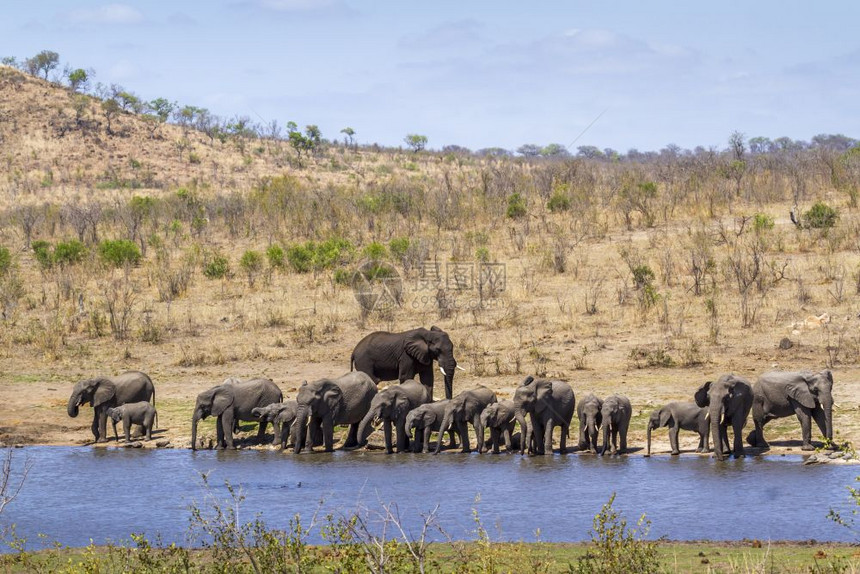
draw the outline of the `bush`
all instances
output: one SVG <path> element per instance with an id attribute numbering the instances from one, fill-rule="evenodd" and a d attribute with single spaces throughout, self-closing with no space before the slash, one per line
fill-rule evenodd
<path id="1" fill-rule="evenodd" d="M 509 196 L 506 213 L 508 218 L 517 219 L 525 216 L 527 212 L 525 198 L 520 193 L 516 192 Z"/>
<path id="2" fill-rule="evenodd" d="M 214 254 L 204 263 L 203 270 L 204 276 L 210 279 L 218 279 L 226 277 L 230 271 L 230 267 L 228 259 L 222 255 L 218 254 Z"/>
<path id="3" fill-rule="evenodd" d="M 72 240 L 58 242 L 53 253 L 53 262 L 60 266 L 72 265 L 81 262 L 87 254 L 88 250 L 86 246 L 78 240 L 72 238 Z"/>
<path id="4" fill-rule="evenodd" d="M 119 240 L 103 240 L 99 246 L 99 255 L 103 262 L 118 268 L 127 265 L 135 265 L 139 264 L 142 257 L 141 251 L 135 242 L 128 240 L 121 239 Z"/>
<path id="5" fill-rule="evenodd" d="M 551 212 L 556 213 L 568 211 L 571 206 L 571 200 L 568 194 L 562 189 L 556 189 L 550 198 L 547 203 L 547 207 Z"/>
<path id="6" fill-rule="evenodd" d="M 756 233 L 760 233 L 774 228 L 774 219 L 766 214 L 760 213 L 755 213 L 753 220 L 753 228 Z"/>
<path id="7" fill-rule="evenodd" d="M 266 255 L 270 268 L 275 269 L 283 269 L 285 262 L 285 253 L 283 249 L 280 245 L 275 244 L 268 247 L 266 251 Z"/>
<path id="8" fill-rule="evenodd" d="M 306 273 L 316 270 L 328 269 L 348 262 L 353 250 L 353 246 L 348 240 L 335 238 L 327 240 L 319 244 L 312 241 L 290 247 L 286 253 L 287 260 L 293 270 L 299 273 Z"/>
<path id="9" fill-rule="evenodd" d="M 362 251 L 363 256 L 373 261 L 381 261 L 386 257 L 387 251 L 386 246 L 378 242 L 370 242 Z"/>
<path id="10" fill-rule="evenodd" d="M 10 250 L 8 248 L 0 246 L 0 276 L 2 276 L 9 272 L 12 266 L 12 258 Z"/>
<path id="11" fill-rule="evenodd" d="M 644 264 L 634 267 L 632 271 L 634 284 L 636 289 L 651 285 L 655 278 L 655 274 L 648 265 Z"/>
<path id="12" fill-rule="evenodd" d="M 263 267 L 263 257 L 258 251 L 249 250 L 244 253 L 240 259 L 239 264 L 242 270 L 247 274 L 249 286 L 253 287 L 256 276 Z"/>
<path id="13" fill-rule="evenodd" d="M 295 245 L 289 248 L 286 253 L 286 257 L 289 264 L 293 270 L 299 273 L 309 273 L 313 268 L 315 252 L 315 247 L 312 241 L 302 245 Z"/>
<path id="14" fill-rule="evenodd" d="M 53 266 L 52 247 L 49 242 L 42 240 L 39 240 L 32 242 L 31 246 L 36 260 L 42 269 L 49 269 Z"/>
<path id="15" fill-rule="evenodd" d="M 388 247 L 390 252 L 395 259 L 400 260 L 406 256 L 409 250 L 410 244 L 410 239 L 405 237 L 395 238 L 389 241 Z"/>
<path id="16" fill-rule="evenodd" d="M 839 216 L 837 211 L 826 204 L 822 202 L 816 202 L 811 209 L 806 212 L 802 216 L 804 227 L 816 229 L 828 229 L 834 227 Z"/>

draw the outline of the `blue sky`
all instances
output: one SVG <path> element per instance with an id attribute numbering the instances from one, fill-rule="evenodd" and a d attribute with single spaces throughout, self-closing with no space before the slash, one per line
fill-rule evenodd
<path id="1" fill-rule="evenodd" d="M 656 150 L 669 143 L 725 147 L 731 132 L 806 140 L 819 133 L 839 133 L 860 138 L 860 35 L 856 34 L 860 2 L 811 3 L 798 1 L 714 2 L 617 1 L 613 2 L 474 0 L 252 0 L 81 2 L 50 0 L 5 0 L 0 29 L 0 55 L 22 59 L 47 48 L 59 53 L 63 63 L 96 70 L 96 81 L 121 84 L 146 99 L 159 97 L 207 108 L 220 116 L 246 115 L 258 122 L 317 124 L 326 138 L 338 137 L 341 128 L 352 126 L 359 142 L 399 146 L 407 132 L 427 135 L 431 149 L 454 143 L 474 149 L 497 146 L 513 150 L 523 144 L 595 145 L 602 148 Z M 574 144 L 576 137 L 599 115 L 600 119 Z"/>

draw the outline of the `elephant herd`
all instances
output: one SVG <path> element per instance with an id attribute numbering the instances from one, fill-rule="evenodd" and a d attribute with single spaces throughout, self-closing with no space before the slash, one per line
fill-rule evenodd
<path id="1" fill-rule="evenodd" d="M 449 335 L 436 327 L 399 333 L 375 332 L 358 342 L 351 357 L 351 372 L 336 378 L 325 378 L 301 384 L 294 400 L 285 401 L 281 390 L 270 379 L 258 378 L 243 381 L 233 378 L 198 394 L 192 416 L 191 447 L 197 448 L 197 422 L 210 416 L 216 417 L 216 448 L 231 448 L 240 421 L 259 422 L 257 440 L 262 443 L 268 423 L 272 423 L 275 443 L 285 450 L 292 434 L 294 453 L 320 446 L 330 452 L 334 447 L 334 427 L 349 426 L 342 448 L 348 450 L 364 447 L 375 426 L 381 424 L 386 452 L 440 452 L 448 434 L 448 449 L 459 445 L 463 453 L 472 451 L 468 425 L 472 426 L 478 452 L 499 452 L 503 443 L 507 452 L 552 454 L 554 429 L 560 428 L 560 453 L 565 453 L 574 410 L 579 420 L 579 450 L 610 455 L 627 451 L 627 435 L 633 412 L 629 399 L 617 394 L 602 399 L 590 393 L 577 404 L 572 386 L 560 380 L 526 377 L 514 392 L 512 399 L 499 401 L 494 391 L 481 385 L 453 396 L 453 377 L 457 365 Z M 754 428 L 745 439 L 753 447 L 767 448 L 763 428 L 770 420 L 796 415 L 801 425 L 802 450 L 813 450 L 810 422 L 814 420 L 825 439 L 832 440 L 832 373 L 828 370 L 817 372 L 768 372 L 753 383 L 731 373 L 698 387 L 691 402 L 671 402 L 651 412 L 647 425 L 646 457 L 650 455 L 652 431 L 668 426 L 671 454 L 680 454 L 678 436 L 681 429 L 699 434 L 698 452 L 708 452 L 711 441 L 716 459 L 744 454 L 742 432 L 751 411 Z M 97 442 L 107 440 L 106 423 L 110 417 L 117 440 L 117 422 L 122 421 L 127 442 L 132 424 L 140 425 L 149 440 L 156 417 L 154 384 L 146 374 L 132 370 L 115 377 L 101 377 L 77 382 L 68 403 L 68 415 L 75 417 L 86 402 L 94 408 L 92 431 Z M 433 361 L 437 361 L 445 382 L 445 399 L 433 402 Z M 379 392 L 377 382 L 400 380 Z M 431 434 L 436 432 L 435 444 L 431 444 Z M 731 426 L 733 441 L 727 435 Z"/>

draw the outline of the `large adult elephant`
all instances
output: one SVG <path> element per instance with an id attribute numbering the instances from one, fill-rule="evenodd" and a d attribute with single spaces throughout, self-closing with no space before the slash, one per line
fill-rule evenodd
<path id="1" fill-rule="evenodd" d="M 567 383 L 558 380 L 538 379 L 528 376 L 514 392 L 515 418 L 523 430 L 520 449 L 522 455 L 527 445 L 532 454 L 552 454 L 552 434 L 554 426 L 561 426 L 560 453 L 566 453 L 566 441 L 575 406 L 575 394 Z M 530 423 L 526 423 L 526 415 L 530 416 Z"/>
<path id="2" fill-rule="evenodd" d="M 831 371 L 826 370 L 818 372 L 769 372 L 761 375 L 753 387 L 753 404 L 752 411 L 755 427 L 746 440 L 753 446 L 767 448 L 768 444 L 764 438 L 763 428 L 770 420 L 796 415 L 800 422 L 802 434 L 802 451 L 814 450 L 811 440 L 811 420 L 815 421 L 823 436 L 828 440 L 832 440 L 832 410 L 833 402 L 832 393 L 833 379 Z"/>
<path id="3" fill-rule="evenodd" d="M 325 449 L 328 453 L 333 450 L 333 441 L 334 425 L 349 425 L 350 429 L 344 448 L 358 447 L 358 426 L 369 410 L 373 399 L 377 393 L 376 383 L 365 372 L 352 372 L 335 379 L 322 379 L 302 385 L 299 389 L 296 400 L 298 404 L 295 426 L 294 453 L 300 453 L 307 443 L 309 450 L 313 449 L 315 437 L 321 436 Z"/>
<path id="4" fill-rule="evenodd" d="M 483 452 L 484 440 L 484 430 L 480 416 L 484 409 L 489 405 L 497 402 L 496 394 L 485 386 L 478 386 L 477 388 L 461 392 L 447 404 L 440 427 L 435 453 L 437 454 L 442 450 L 443 435 L 453 424 L 460 435 L 463 454 L 471 452 L 469 441 L 468 428 L 470 422 L 473 426 L 476 434 L 477 448 L 479 454 Z"/>
<path id="5" fill-rule="evenodd" d="M 711 436 L 714 446 L 714 454 L 717 459 L 723 460 L 726 454 L 733 454 L 736 458 L 744 456 L 742 432 L 753 403 L 752 388 L 747 380 L 734 374 L 724 374 L 715 382 L 708 381 L 695 392 L 695 402 L 701 408 L 708 407 L 708 414 L 710 421 Z M 729 445 L 727 430 L 730 424 L 733 430 L 733 448 Z"/>
<path id="6" fill-rule="evenodd" d="M 431 397 L 427 387 L 414 380 L 408 380 L 400 384 L 391 385 L 375 395 L 372 400 L 368 411 L 361 421 L 358 428 L 358 442 L 362 445 L 366 444 L 367 440 L 373 429 L 373 421 L 381 420 L 383 424 L 385 447 L 389 454 L 393 453 L 392 436 L 392 424 L 396 433 L 396 447 L 398 452 L 406 452 L 409 448 L 409 440 L 406 428 L 406 419 L 409 412 L 421 405 L 431 402 Z"/>
<path id="7" fill-rule="evenodd" d="M 366 373 L 376 382 L 398 380 L 402 382 L 418 377 L 421 383 L 429 388 L 431 399 L 434 384 L 433 361 L 437 361 L 444 378 L 446 398 L 452 399 L 454 370 L 459 368 L 453 354 L 453 345 L 447 333 L 433 325 L 430 329 L 420 328 L 398 333 L 384 332 L 380 331 L 369 334 L 358 343 L 352 352 L 350 368 Z"/>
<path id="8" fill-rule="evenodd" d="M 268 422 L 260 419 L 253 413 L 254 409 L 283 401 L 283 394 L 277 385 L 270 379 L 258 378 L 242 381 L 235 378 L 228 378 L 221 384 L 198 394 L 192 418 L 192 427 L 191 446 L 193 451 L 197 448 L 197 428 L 199 420 L 204 419 L 211 415 L 217 417 L 216 428 L 217 443 L 216 448 L 234 448 L 233 441 L 234 426 L 240 421 L 259 422 L 257 441 L 262 442 Z"/>
<path id="9" fill-rule="evenodd" d="M 102 442 L 107 440 L 106 426 L 108 417 L 107 409 L 130 403 L 152 400 L 153 407 L 155 403 L 155 392 L 153 383 L 148 375 L 139 371 L 128 371 L 114 377 L 100 377 L 79 381 L 74 387 L 68 402 L 67 411 L 69 416 L 75 418 L 78 414 L 80 406 L 88 402 L 94 409 L 94 415 L 91 429 L 96 442 Z"/>

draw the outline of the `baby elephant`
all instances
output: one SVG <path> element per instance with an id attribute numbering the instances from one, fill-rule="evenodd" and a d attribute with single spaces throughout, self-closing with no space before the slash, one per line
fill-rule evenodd
<path id="1" fill-rule="evenodd" d="M 632 407 L 630 401 L 626 397 L 618 395 L 611 395 L 604 400 L 601 409 L 601 416 L 603 428 L 603 448 L 601 455 L 606 454 L 607 450 L 612 454 L 618 454 L 627 450 L 627 433 L 632 414 Z"/>
<path id="2" fill-rule="evenodd" d="M 576 406 L 577 415 L 580 422 L 579 441 L 578 445 L 580 450 L 584 451 L 588 451 L 593 454 L 598 453 L 598 438 L 599 432 L 602 422 L 602 414 L 603 400 L 591 393 L 582 400 Z"/>
<path id="3" fill-rule="evenodd" d="M 414 428 L 414 439 L 411 439 L 414 453 L 430 452 L 430 440 L 432 432 L 439 432 L 444 413 L 450 400 L 445 398 L 442 400 L 423 404 L 410 411 L 406 416 L 405 429 L 407 437 L 411 437 Z M 454 431 L 449 429 L 449 445 L 452 449 L 455 445 Z"/>
<path id="4" fill-rule="evenodd" d="M 273 426 L 273 437 L 272 444 L 280 444 L 281 450 L 285 449 L 288 441 L 292 426 L 296 419 L 298 403 L 294 400 L 277 403 L 272 403 L 264 407 L 257 407 L 252 410 L 252 415 L 259 418 L 262 425 L 270 421 Z"/>
<path id="5" fill-rule="evenodd" d="M 678 437 L 680 429 L 697 432 L 700 438 L 696 452 L 705 453 L 709 451 L 709 411 L 708 407 L 700 408 L 697 404 L 690 402 L 672 402 L 652 412 L 650 416 L 647 428 L 647 444 L 645 456 L 650 456 L 651 448 L 651 431 L 660 427 L 669 427 L 669 438 L 672 455 L 680 455 Z"/>
<path id="6" fill-rule="evenodd" d="M 500 453 L 500 443 L 504 440 L 505 448 L 507 453 L 512 453 L 514 449 L 513 438 L 513 433 L 516 422 L 515 417 L 515 409 L 513 400 L 504 400 L 499 402 L 490 404 L 482 411 L 480 416 L 482 425 L 490 430 L 490 438 L 486 444 L 486 453 L 490 450 L 495 454 Z"/>
<path id="7" fill-rule="evenodd" d="M 154 422 L 157 426 L 157 411 L 147 400 L 133 403 L 127 403 L 114 408 L 107 408 L 107 416 L 111 418 L 116 439 L 118 442 L 117 427 L 117 423 L 122 420 L 126 443 L 131 441 L 130 433 L 132 424 L 137 424 L 142 426 L 145 432 L 145 437 L 147 441 L 152 439 L 152 431 Z"/>

